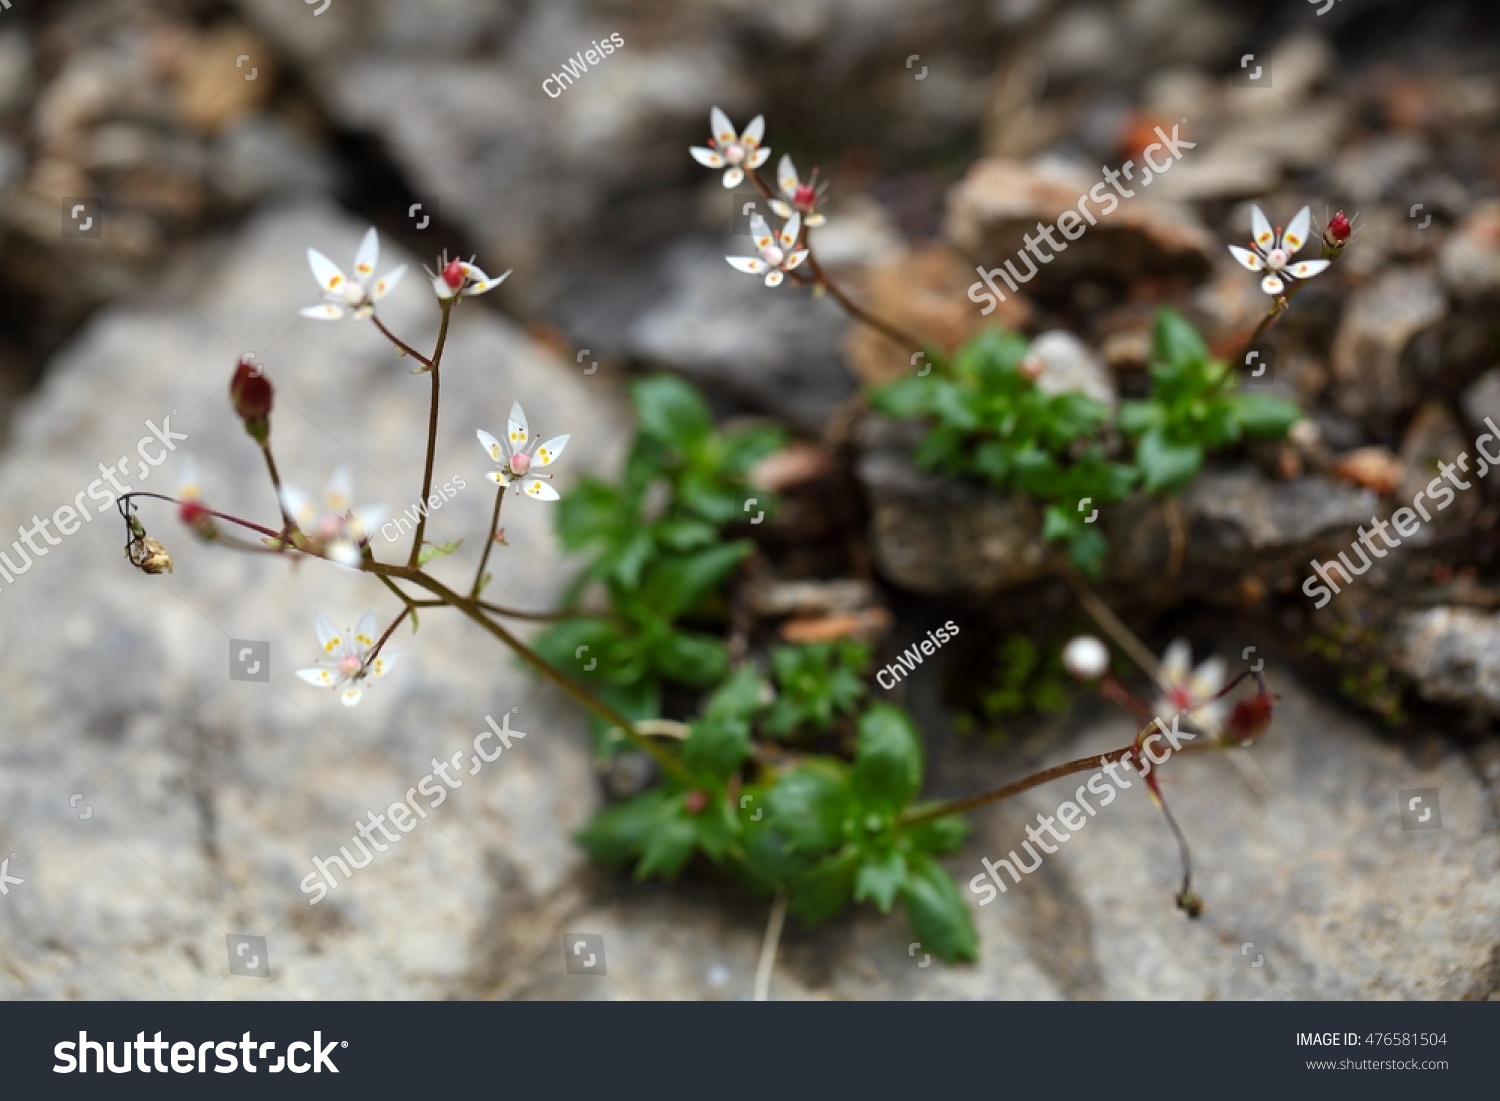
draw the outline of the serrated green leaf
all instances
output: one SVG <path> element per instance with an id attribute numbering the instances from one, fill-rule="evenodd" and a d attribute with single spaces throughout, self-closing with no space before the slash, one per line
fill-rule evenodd
<path id="1" fill-rule="evenodd" d="M 723 583 L 754 550 L 754 544 L 748 540 L 737 540 L 687 554 L 663 556 L 651 564 L 642 581 L 642 599 L 661 617 L 669 620 L 691 610 L 705 597 Z"/>
<path id="2" fill-rule="evenodd" d="M 690 724 L 690 734 L 682 746 L 682 762 L 696 775 L 722 783 L 735 773 L 749 754 L 749 726 L 744 720 L 724 717 L 698 719 Z"/>
<path id="3" fill-rule="evenodd" d="M 696 824 L 688 814 L 679 795 L 671 800 L 671 813 L 664 815 L 653 824 L 645 839 L 641 858 L 634 871 L 634 879 L 643 880 L 655 875 L 667 880 L 674 879 L 691 857 L 697 845 L 698 831 Z"/>
<path id="4" fill-rule="evenodd" d="M 854 900 L 858 902 L 868 900 L 873 901 L 882 914 L 888 914 L 907 877 L 907 863 L 903 854 L 895 849 L 889 849 L 883 853 L 865 860 L 859 867 L 854 888 Z"/>
<path id="5" fill-rule="evenodd" d="M 459 539 L 448 543 L 440 544 L 424 543 L 419 552 L 417 562 L 419 567 L 435 559 L 451 554 L 458 549 L 463 540 Z"/>
<path id="6" fill-rule="evenodd" d="M 876 704 L 859 719 L 855 761 L 851 774 L 853 789 L 860 802 L 870 810 L 892 812 L 900 810 L 916 793 L 922 783 L 923 769 L 920 741 L 909 718 L 904 711 L 891 705 Z"/>
<path id="7" fill-rule="evenodd" d="M 851 904 L 855 879 L 860 862 L 858 853 L 850 847 L 843 851 L 827 858 L 808 872 L 793 881 L 787 909 L 811 926 L 833 917 Z"/>
<path id="8" fill-rule="evenodd" d="M 672 630 L 652 653 L 653 664 L 663 678 L 678 683 L 699 687 L 710 685 L 723 679 L 728 670 L 728 657 L 726 643 L 718 637 L 695 632 Z"/>
<path id="9" fill-rule="evenodd" d="M 1121 431 L 1129 436 L 1136 436 L 1150 428 L 1161 424 L 1165 417 L 1165 409 L 1155 401 L 1129 400 L 1121 403 L 1117 419 L 1117 423 Z"/>
<path id="10" fill-rule="evenodd" d="M 593 859 L 601 863 L 618 866 L 638 857 L 644 850 L 649 836 L 671 813 L 671 797 L 661 789 L 644 792 L 629 801 L 605 809 L 596 815 L 589 825 L 575 835 L 575 839 Z"/>
<path id="11" fill-rule="evenodd" d="M 971 831 L 971 822 L 963 816 L 955 815 L 932 820 L 904 831 L 915 847 L 924 852 L 935 854 L 952 852 L 960 847 Z M 912 805 L 911 814 L 917 814 L 936 804 Z"/>
<path id="12" fill-rule="evenodd" d="M 748 720 L 765 708 L 766 685 L 758 670 L 753 665 L 747 664 L 737 669 L 714 691 L 705 708 L 706 717 Z"/>
<path id="13" fill-rule="evenodd" d="M 914 854 L 908 862 L 908 871 L 901 895 L 913 931 L 923 948 L 936 954 L 946 962 L 977 959 L 978 940 L 971 916 L 955 882 L 946 870 L 934 860 L 924 855 Z"/>

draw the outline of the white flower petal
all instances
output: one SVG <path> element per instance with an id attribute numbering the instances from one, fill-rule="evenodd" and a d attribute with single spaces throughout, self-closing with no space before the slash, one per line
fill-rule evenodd
<path id="1" fill-rule="evenodd" d="M 378 679 L 388 674 L 398 661 L 400 656 L 399 652 L 383 651 L 370 664 L 370 671 L 373 676 Z"/>
<path id="2" fill-rule="evenodd" d="M 302 316 L 315 319 L 332 320 L 341 319 L 344 313 L 342 308 L 329 302 L 316 306 L 304 308 L 299 311 Z"/>
<path id="3" fill-rule="evenodd" d="M 182 501 L 197 500 L 201 499 L 201 486 L 197 467 L 195 462 L 190 455 L 182 454 L 179 458 L 176 495 Z"/>
<path id="4" fill-rule="evenodd" d="M 378 260 L 379 246 L 377 232 L 373 226 L 366 231 L 355 257 L 354 268 L 356 278 L 362 282 L 367 281 L 372 274 Z"/>
<path id="5" fill-rule="evenodd" d="M 757 257 L 742 257 L 726 256 L 726 261 L 737 270 L 748 273 L 757 274 L 765 270 L 767 265 L 764 260 Z"/>
<path id="6" fill-rule="evenodd" d="M 329 511 L 341 516 L 352 507 L 352 474 L 347 466 L 339 466 L 332 474 L 325 491 L 325 504 Z"/>
<path id="7" fill-rule="evenodd" d="M 510 480 L 507 474 L 502 471 L 491 471 L 485 475 L 488 479 L 500 486 L 505 487 L 510 484 Z"/>
<path id="8" fill-rule="evenodd" d="M 301 527 L 305 529 L 313 524 L 317 518 L 316 507 L 313 498 L 303 490 L 289 484 L 283 484 L 280 493 L 281 504 L 288 515 Z"/>
<path id="9" fill-rule="evenodd" d="M 784 261 L 782 266 L 784 270 L 789 271 L 795 269 L 806 259 L 809 254 L 810 250 L 805 248 L 796 250 L 788 254 Z"/>
<path id="10" fill-rule="evenodd" d="M 492 460 L 498 463 L 504 461 L 508 458 L 503 452 L 501 442 L 484 430 L 480 429 L 475 431 L 477 438 Z"/>
<path id="11" fill-rule="evenodd" d="M 319 643 L 326 654 L 333 654 L 343 642 L 343 634 L 335 628 L 332 622 L 322 615 L 317 615 L 315 619 L 315 629 Z"/>
<path id="12" fill-rule="evenodd" d="M 296 670 L 295 675 L 307 683 L 323 687 L 333 687 L 335 681 L 332 672 L 325 668 L 318 668 L 314 667 Z"/>
<path id="13" fill-rule="evenodd" d="M 1292 277 L 1299 279 L 1307 279 L 1321 272 L 1330 266 L 1331 261 L 1324 259 L 1318 259 L 1299 262 L 1290 266 L 1287 270 Z"/>
<path id="14" fill-rule="evenodd" d="M 558 500 L 560 495 L 552 486 L 539 479 L 533 479 L 524 486 L 524 491 L 527 495 L 539 500 L 550 501 Z"/>
<path id="15" fill-rule="evenodd" d="M 1294 217 L 1286 229 L 1283 236 L 1283 244 L 1288 253 L 1294 253 L 1301 249 L 1307 240 L 1311 222 L 1310 207 L 1304 206 Z"/>
<path id="16" fill-rule="evenodd" d="M 535 449 L 535 460 L 538 465 L 544 466 L 551 465 L 562 453 L 570 437 L 570 433 L 550 438 Z"/>
<path id="17" fill-rule="evenodd" d="M 1216 656 L 1206 660 L 1194 671 L 1190 683 L 1191 697 L 1195 703 L 1208 701 L 1223 688 L 1228 667 L 1221 657 Z"/>
<path id="18" fill-rule="evenodd" d="M 372 301 L 379 301 L 391 292 L 407 272 L 407 265 L 403 264 L 387 273 L 374 283 L 370 296 Z"/>
<path id="19" fill-rule="evenodd" d="M 360 701 L 362 694 L 362 690 L 356 687 L 347 688 L 342 694 L 341 701 L 345 707 L 350 707 L 356 706 Z"/>
<path id="20" fill-rule="evenodd" d="M 764 136 L 765 124 L 763 115 L 757 115 L 747 126 L 740 136 L 740 143 L 751 146 L 759 146 Z"/>
<path id="21" fill-rule="evenodd" d="M 771 149 L 767 147 L 758 149 L 746 162 L 747 166 L 752 169 L 758 168 L 768 160 L 771 154 Z"/>
<path id="22" fill-rule="evenodd" d="M 1283 293 L 1285 286 L 1282 280 L 1274 274 L 1268 274 L 1262 281 L 1261 286 L 1262 290 L 1269 295 L 1278 296 Z"/>
<path id="23" fill-rule="evenodd" d="M 758 211 L 751 216 L 750 223 L 750 232 L 755 246 L 758 250 L 762 250 L 770 246 L 774 240 L 772 231 L 763 216 Z"/>
<path id="24" fill-rule="evenodd" d="M 727 115 L 717 106 L 712 106 L 710 114 L 711 133 L 720 145 L 736 142 L 737 134 Z"/>
<path id="25" fill-rule="evenodd" d="M 373 610 L 367 610 L 361 617 L 353 632 L 353 640 L 361 648 L 361 652 L 367 651 L 373 647 L 378 636 L 378 622 Z"/>
<path id="26" fill-rule="evenodd" d="M 786 202 L 780 199 L 769 199 L 768 204 L 775 214 L 784 220 L 790 218 L 793 212 L 793 208 Z"/>
<path id="27" fill-rule="evenodd" d="M 764 282 L 767 287 L 775 287 L 781 284 L 786 276 L 782 270 L 774 270 L 767 273 L 765 277 Z"/>
<path id="28" fill-rule="evenodd" d="M 1185 685 L 1191 675 L 1191 652 L 1189 643 L 1184 639 L 1179 638 L 1173 640 L 1164 652 L 1159 667 L 1161 679 L 1169 686 Z"/>
<path id="29" fill-rule="evenodd" d="M 804 225 L 810 228 L 815 228 L 824 225 L 827 220 L 823 214 L 819 213 L 810 213 L 804 219 Z"/>
<path id="30" fill-rule="evenodd" d="M 779 234 L 779 241 L 783 249 L 792 249 L 796 243 L 801 229 L 801 217 L 795 212 L 782 228 Z"/>
<path id="31" fill-rule="evenodd" d="M 740 168 L 735 166 L 727 169 L 722 180 L 723 186 L 727 189 L 731 189 L 738 186 L 744 180 L 744 171 Z"/>
<path id="32" fill-rule="evenodd" d="M 513 447 L 518 450 L 522 448 L 529 438 L 529 428 L 527 420 L 521 405 L 516 400 L 513 404 L 508 421 L 508 440 Z"/>
<path id="33" fill-rule="evenodd" d="M 366 540 L 389 519 L 389 512 L 385 508 L 377 506 L 358 506 L 352 509 L 352 518 L 346 522 L 346 530 L 357 542 Z"/>
<path id="34" fill-rule="evenodd" d="M 362 560 L 362 554 L 358 547 L 352 540 L 345 538 L 331 540 L 324 549 L 325 556 L 329 560 L 341 565 L 351 568 L 358 568 Z"/>
<path id="35" fill-rule="evenodd" d="M 492 278 L 479 279 L 464 289 L 463 294 L 468 297 L 484 293 L 499 285 L 512 273 L 512 269 Z"/>
<path id="36" fill-rule="evenodd" d="M 348 279 L 337 266 L 323 254 L 316 249 L 308 248 L 307 255 L 309 266 L 315 278 L 325 293 L 334 293 L 342 290 Z"/>
<path id="37" fill-rule="evenodd" d="M 1227 247 L 1239 263 L 1252 272 L 1257 272 L 1263 269 L 1263 260 L 1258 254 L 1250 250 L 1231 245 Z"/>
<path id="38" fill-rule="evenodd" d="M 689 149 L 690 154 L 699 163 L 707 167 L 716 169 L 724 166 L 725 162 L 724 157 L 716 151 L 706 147 L 694 146 Z"/>
<path id="39" fill-rule="evenodd" d="M 777 177 L 778 187 L 790 197 L 794 194 L 798 186 L 799 182 L 795 167 L 790 157 L 784 154 L 780 160 L 777 171 Z"/>
<path id="40" fill-rule="evenodd" d="M 1270 223 L 1258 205 L 1252 205 L 1251 212 L 1253 241 L 1262 248 L 1270 248 L 1275 236 Z"/>

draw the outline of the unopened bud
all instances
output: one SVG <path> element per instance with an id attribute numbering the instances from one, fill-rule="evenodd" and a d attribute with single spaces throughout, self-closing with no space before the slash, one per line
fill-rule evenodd
<path id="1" fill-rule="evenodd" d="M 269 416 L 273 403 L 273 388 L 260 366 L 248 357 L 242 357 L 236 367 L 230 383 L 230 397 L 237 414 L 241 417 L 250 435 L 263 443 L 269 431 Z"/>
<path id="2" fill-rule="evenodd" d="M 195 499 L 183 500 L 179 507 L 179 518 L 200 537 L 206 539 L 213 539 L 217 532 L 211 513 L 201 502 Z"/>
<path id="3" fill-rule="evenodd" d="M 1274 707 L 1274 699 L 1264 691 L 1259 691 L 1254 696 L 1238 701 L 1232 709 L 1225 727 L 1226 736 L 1232 743 L 1245 743 L 1258 737 L 1270 724 Z"/>
<path id="4" fill-rule="evenodd" d="M 1324 258 L 1336 258 L 1352 236 L 1352 225 L 1343 210 L 1337 210 L 1324 228 L 1322 254 Z"/>
<path id="5" fill-rule="evenodd" d="M 690 814 L 697 815 L 703 812 L 708 802 L 708 794 L 701 790 L 695 790 L 687 793 L 684 797 L 684 806 Z"/>

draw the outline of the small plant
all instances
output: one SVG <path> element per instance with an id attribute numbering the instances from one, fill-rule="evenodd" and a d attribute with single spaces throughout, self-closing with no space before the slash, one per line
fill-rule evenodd
<path id="1" fill-rule="evenodd" d="M 850 714 L 868 690 L 862 677 L 869 665 L 871 654 L 867 645 L 853 640 L 776 647 L 771 654 L 771 665 L 778 693 L 763 725 L 766 732 L 781 738 L 798 732 L 819 733 L 827 730 L 838 716 Z"/>
<path id="2" fill-rule="evenodd" d="M 1302 414 L 1294 403 L 1272 396 L 1234 391 L 1234 374 L 1225 362 L 1212 359 L 1197 332 L 1176 312 L 1162 308 L 1156 319 L 1151 360 L 1151 392 L 1145 400 L 1123 403 L 1116 423 L 1107 404 L 1082 393 L 1049 394 L 1037 385 L 1023 337 L 991 328 L 975 337 L 949 359 L 934 355 L 937 367 L 929 377 L 910 377 L 874 391 L 874 408 L 895 418 L 929 417 L 932 426 L 913 456 L 920 466 L 982 477 L 998 488 L 1020 490 L 1043 506 L 1041 536 L 1064 546 L 1073 565 L 1092 577 L 1100 575 L 1108 544 L 1083 508 L 1124 500 L 1138 483 L 1145 493 L 1178 492 L 1200 471 L 1206 453 L 1249 435 L 1282 436 Z M 1120 460 L 1116 429 L 1135 441 L 1130 461 Z"/>
<path id="3" fill-rule="evenodd" d="M 1025 633 L 1011 632 L 996 646 L 994 673 L 981 687 L 971 707 L 956 717 L 954 726 L 962 733 L 984 732 L 994 741 L 1004 741 L 1008 734 L 1007 723 L 1032 714 L 1057 714 L 1067 709 L 1072 694 L 1060 651 L 1054 649 L 1042 650 Z"/>

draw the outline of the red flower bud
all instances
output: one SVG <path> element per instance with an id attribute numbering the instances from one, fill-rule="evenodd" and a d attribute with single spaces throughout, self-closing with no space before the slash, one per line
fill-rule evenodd
<path id="1" fill-rule="evenodd" d="M 262 368 L 247 356 L 242 358 L 236 366 L 230 385 L 231 401 L 237 413 L 247 424 L 247 428 L 266 421 L 271 411 L 273 402 L 273 387 L 264 374 Z"/>
<path id="2" fill-rule="evenodd" d="M 1271 721 L 1275 701 L 1268 693 L 1261 691 L 1252 697 L 1238 701 L 1232 709 L 1225 728 L 1228 739 L 1236 744 L 1253 740 L 1267 728 Z"/>
<path id="3" fill-rule="evenodd" d="M 208 519 L 209 515 L 206 507 L 196 500 L 190 499 L 181 503 L 179 510 L 179 516 L 183 523 L 191 526 Z"/>
<path id="4" fill-rule="evenodd" d="M 708 794 L 700 790 L 694 790 L 684 795 L 684 805 L 689 813 L 695 815 L 700 814 L 706 808 L 708 801 Z"/>
<path id="5" fill-rule="evenodd" d="M 1347 243 L 1352 233 L 1352 226 L 1343 211 L 1339 209 L 1329 221 L 1325 229 L 1325 240 L 1337 247 L 1341 247 Z"/>
<path id="6" fill-rule="evenodd" d="M 449 262 L 442 268 L 441 277 L 450 288 L 456 291 L 461 287 L 467 277 L 459 260 L 454 260 Z"/>

